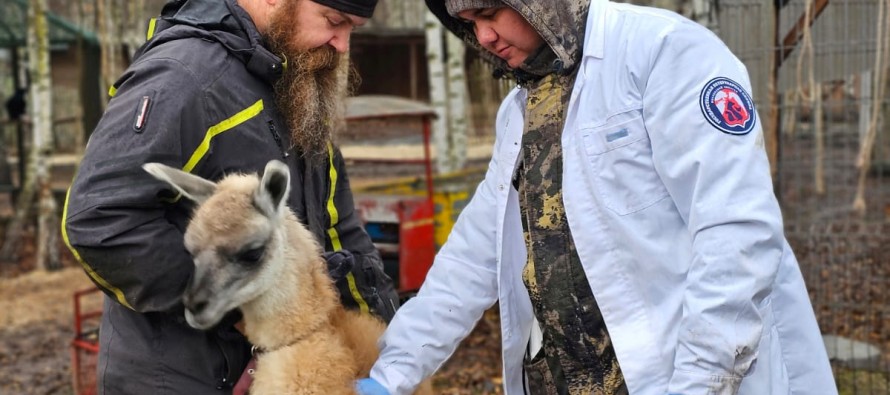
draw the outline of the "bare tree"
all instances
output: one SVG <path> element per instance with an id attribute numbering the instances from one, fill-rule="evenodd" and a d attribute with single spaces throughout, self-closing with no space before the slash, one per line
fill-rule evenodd
<path id="1" fill-rule="evenodd" d="M 0 258 L 7 260 L 17 260 L 17 250 L 25 225 L 31 217 L 32 206 L 37 200 L 37 268 L 44 270 L 60 267 L 57 247 L 58 215 L 52 193 L 47 159 L 51 151 L 52 143 L 52 104 L 48 21 L 46 17 L 47 0 L 30 0 L 28 12 L 28 67 L 31 79 L 30 94 L 30 111 L 32 122 L 32 144 L 28 159 L 28 170 L 16 206 L 16 213 L 8 227 L 6 240 L 0 252 Z"/>
<path id="2" fill-rule="evenodd" d="M 466 143 L 468 127 L 467 104 L 469 100 L 464 61 L 465 47 L 461 39 L 446 31 L 431 12 L 427 12 L 425 25 L 426 33 L 426 43 L 429 75 L 430 101 L 438 116 L 433 122 L 432 140 L 436 151 L 436 167 L 441 174 L 457 170 L 463 166 L 466 160 Z"/>
<path id="3" fill-rule="evenodd" d="M 465 69 L 465 46 L 462 40 L 453 34 L 447 34 L 446 43 L 448 57 L 447 66 L 448 124 L 449 147 L 448 152 L 447 167 L 449 171 L 454 171 L 462 168 L 466 161 L 468 125 L 467 106 L 469 99 Z"/>
<path id="4" fill-rule="evenodd" d="M 439 172 L 444 172 L 448 170 L 448 163 L 446 154 L 448 150 L 448 143 L 446 119 L 448 112 L 446 74 L 443 61 L 444 57 L 443 28 L 437 19 L 431 12 L 427 11 L 425 24 L 426 48 L 428 63 L 430 102 L 438 117 L 432 122 L 432 141 L 436 154 L 436 167 Z"/>
<path id="5" fill-rule="evenodd" d="M 109 89 L 121 73 L 120 69 L 122 52 L 122 40 L 119 25 L 116 21 L 120 21 L 121 14 L 120 10 L 121 8 L 115 0 L 96 0 L 96 22 L 98 29 L 98 37 L 101 49 L 101 72 L 103 89 Z"/>

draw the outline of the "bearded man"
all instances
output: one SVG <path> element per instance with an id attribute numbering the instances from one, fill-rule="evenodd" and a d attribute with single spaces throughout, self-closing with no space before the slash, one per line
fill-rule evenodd
<path id="1" fill-rule="evenodd" d="M 99 336 L 98 388 L 99 394 L 229 394 L 250 359 L 250 345 L 236 327 L 241 315 L 235 310 L 221 324 L 209 331 L 192 330 L 185 322 L 180 298 L 195 267 L 183 243 L 183 234 L 193 205 L 141 170 L 142 163 L 161 162 L 214 181 L 234 172 L 259 173 L 270 159 L 280 159 L 290 167 L 292 182 L 288 204 L 324 247 L 344 304 L 390 320 L 399 302 L 391 281 L 384 273 L 379 255 L 356 215 L 342 156 L 331 143 L 332 131 L 340 125 L 348 71 L 347 53 L 351 31 L 371 17 L 377 0 L 181 0 L 169 2 L 150 24 L 147 42 L 138 51 L 133 63 L 111 89 L 112 99 L 91 138 L 67 199 L 62 228 L 64 239 L 93 282 L 106 294 Z"/>

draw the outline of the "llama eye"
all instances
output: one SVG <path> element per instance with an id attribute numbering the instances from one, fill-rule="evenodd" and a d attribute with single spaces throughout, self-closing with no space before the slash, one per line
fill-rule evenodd
<path id="1" fill-rule="evenodd" d="M 241 263 L 247 265 L 254 265 L 258 263 L 262 259 L 264 255 L 265 249 L 264 247 L 259 247 L 257 248 L 251 249 L 241 253 L 237 256 L 237 260 Z"/>

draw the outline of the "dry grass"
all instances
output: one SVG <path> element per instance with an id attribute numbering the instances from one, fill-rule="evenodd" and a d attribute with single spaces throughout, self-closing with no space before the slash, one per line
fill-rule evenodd
<path id="1" fill-rule="evenodd" d="M 0 279 L 0 328 L 12 329 L 39 322 L 52 321 L 72 322 L 73 308 L 72 295 L 77 290 L 92 287 L 91 283 L 81 268 L 72 267 L 53 272 L 47 272 L 35 271 L 13 278 Z M 90 303 L 100 303 L 102 298 L 96 298 Z M 87 307 L 96 308 L 101 307 L 95 304 Z"/>

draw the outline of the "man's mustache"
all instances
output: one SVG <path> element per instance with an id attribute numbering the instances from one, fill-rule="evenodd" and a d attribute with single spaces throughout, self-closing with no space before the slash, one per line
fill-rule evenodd
<path id="1" fill-rule="evenodd" d="M 297 72 L 308 72 L 324 70 L 332 70 L 336 68 L 340 62 L 341 55 L 333 48 L 327 45 L 320 47 L 305 51 L 292 55 L 293 59 L 287 59 L 288 69 Z"/>

